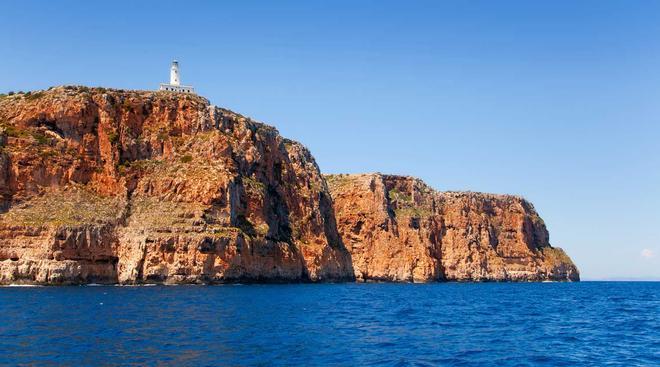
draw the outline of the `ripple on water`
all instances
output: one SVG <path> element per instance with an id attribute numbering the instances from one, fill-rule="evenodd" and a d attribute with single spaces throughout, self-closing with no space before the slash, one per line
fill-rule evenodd
<path id="1" fill-rule="evenodd" d="M 0 365 L 32 364 L 93 365 L 102 362 L 120 365 L 288 365 L 405 366 L 468 365 L 505 366 L 534 365 L 657 365 L 660 353 L 660 283 L 573 283 L 569 284 L 367 284 L 265 285 L 190 287 L 41 287 L 37 288 L 3 287 L 0 291 Z"/>

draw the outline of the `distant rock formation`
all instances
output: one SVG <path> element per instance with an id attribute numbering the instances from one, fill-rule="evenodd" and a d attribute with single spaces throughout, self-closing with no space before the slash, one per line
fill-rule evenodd
<path id="1" fill-rule="evenodd" d="M 383 175 L 329 176 L 326 181 L 306 147 L 281 137 L 274 128 L 210 104 L 205 98 L 185 93 L 128 91 L 81 87 L 56 87 L 45 91 L 0 95 L 0 284 L 167 283 L 280 282 L 376 280 L 389 281 L 498 280 L 579 280 L 577 269 L 561 250 L 550 247 L 546 227 L 528 202 L 516 197 L 468 193 L 437 193 L 416 179 Z"/>
<path id="2" fill-rule="evenodd" d="M 366 281 L 413 281 L 417 282 L 438 281 L 575 281 L 579 280 L 578 270 L 562 249 L 551 247 L 545 225 L 530 203 L 520 197 L 467 192 L 437 192 L 416 178 L 375 174 L 356 175 L 326 175 L 333 198 L 338 227 L 345 245 L 351 253 L 356 279 Z"/>

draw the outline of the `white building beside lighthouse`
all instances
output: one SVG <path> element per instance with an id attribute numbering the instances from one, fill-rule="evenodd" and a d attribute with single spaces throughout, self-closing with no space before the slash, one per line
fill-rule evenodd
<path id="1" fill-rule="evenodd" d="M 178 61 L 174 60 L 172 63 L 170 71 L 170 84 L 164 83 L 160 83 L 160 91 L 167 91 L 185 93 L 195 93 L 194 88 L 191 86 L 180 85 L 179 66 Z"/>

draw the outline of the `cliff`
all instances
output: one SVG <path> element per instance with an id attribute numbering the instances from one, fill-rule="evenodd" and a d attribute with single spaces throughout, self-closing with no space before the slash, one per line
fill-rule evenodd
<path id="1" fill-rule="evenodd" d="M 356 278 L 363 281 L 409 281 L 422 282 L 439 280 L 458 281 L 579 281 L 578 270 L 562 249 L 551 247 L 545 225 L 530 203 L 520 197 L 467 192 L 437 192 L 415 178 L 375 174 L 360 175 L 330 175 L 326 177 L 333 198 L 338 227 L 344 242 L 351 254 Z"/>
<path id="2" fill-rule="evenodd" d="M 353 279 L 352 263 L 337 231 L 331 200 L 325 181 L 309 151 L 299 144 L 281 137 L 275 129 L 213 105 L 200 96 L 162 92 L 142 92 L 79 87 L 57 87 L 48 90 L 0 97 L 0 283 L 70 284 L 75 283 L 203 283 L 242 281 L 320 281 Z"/>
<path id="3" fill-rule="evenodd" d="M 61 284 L 104 283 L 136 284 L 145 283 L 310 282 L 358 280 L 393 281 L 510 281 L 579 280 L 578 270 L 562 250 L 549 246 L 547 229 L 531 205 L 521 198 L 501 195 L 436 192 L 415 178 L 379 175 L 323 175 L 306 147 L 281 137 L 274 128 L 210 104 L 206 99 L 195 95 L 165 92 L 128 91 L 80 87 L 58 87 L 43 91 L 0 96 L 0 283 Z"/>

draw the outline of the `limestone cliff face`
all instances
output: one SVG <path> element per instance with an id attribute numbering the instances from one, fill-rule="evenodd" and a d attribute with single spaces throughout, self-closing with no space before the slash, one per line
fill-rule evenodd
<path id="1" fill-rule="evenodd" d="M 462 281 L 507 281 L 580 280 L 577 268 L 561 249 L 551 247 L 545 225 L 530 203 L 519 197 L 466 192 L 437 192 L 415 178 L 375 174 L 360 175 L 326 175 L 333 198 L 338 227 L 344 242 L 351 253 L 356 279 L 366 281 L 412 281 L 421 282 L 439 280 Z"/>
<path id="2" fill-rule="evenodd" d="M 434 191 L 418 179 L 379 175 L 334 175 L 324 178 L 310 153 L 298 143 L 282 138 L 275 129 L 213 105 L 200 96 L 162 92 L 141 92 L 79 87 L 58 87 L 51 90 L 0 97 L 0 284 L 15 283 L 57 284 L 100 283 L 211 283 L 245 281 L 312 281 L 371 280 L 387 281 L 498 280 L 525 281 L 580 279 L 578 271 L 561 249 L 550 247 L 545 226 L 531 205 L 519 197 L 471 193 L 443 193 Z"/>
<path id="3" fill-rule="evenodd" d="M 242 281 L 316 281 L 353 279 L 350 257 L 337 231 L 331 198 L 324 179 L 310 153 L 300 144 L 282 138 L 275 129 L 226 110 L 209 105 L 207 100 L 198 96 L 163 92 L 140 92 L 78 87 L 58 87 L 46 91 L 0 97 L 0 283 L 31 283 L 60 284 L 93 282 L 130 284 L 150 282 L 187 283 Z"/>

